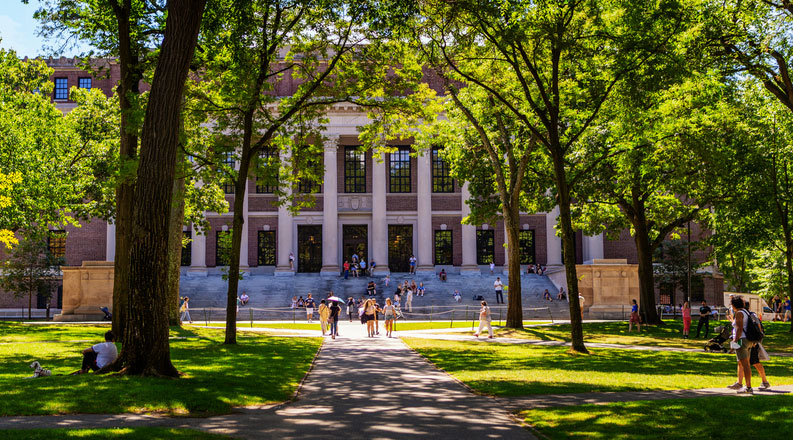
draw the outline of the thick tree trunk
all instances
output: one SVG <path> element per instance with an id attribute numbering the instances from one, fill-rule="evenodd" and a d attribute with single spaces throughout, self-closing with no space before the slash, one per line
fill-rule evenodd
<path id="1" fill-rule="evenodd" d="M 168 4 L 166 29 L 157 66 L 154 75 L 142 132 L 137 184 L 134 195 L 132 232 L 129 252 L 130 262 L 128 286 L 129 304 L 124 334 L 124 345 L 118 361 L 123 364 L 123 373 L 174 377 L 179 375 L 170 360 L 168 316 L 168 237 L 180 127 L 180 115 L 184 86 L 196 43 L 206 0 L 170 0 Z"/>
<path id="2" fill-rule="evenodd" d="M 183 231 L 182 230 L 184 218 L 184 202 L 185 180 L 181 168 L 182 165 L 180 156 L 177 170 L 178 176 L 173 185 L 173 201 L 171 207 L 171 215 L 169 228 L 168 263 L 168 302 L 169 314 L 168 318 L 170 326 L 181 325 L 179 310 L 180 282 L 181 274 L 181 263 Z"/>
<path id="3" fill-rule="evenodd" d="M 557 199 L 560 211 L 560 224 L 562 231 L 562 239 L 564 252 L 563 261 L 565 267 L 568 290 L 571 326 L 571 350 L 583 353 L 589 353 L 583 341 L 583 323 L 581 307 L 578 300 L 579 294 L 576 264 L 575 239 L 571 216 L 569 188 L 567 182 L 566 173 L 564 169 L 564 163 L 561 156 L 554 156 L 554 171 L 558 195 Z"/>
<path id="4" fill-rule="evenodd" d="M 505 208 L 503 213 L 507 236 L 508 266 L 508 307 L 506 325 L 507 328 L 512 328 L 519 329 L 523 328 L 521 285 L 520 271 L 519 220 L 519 206 L 511 207 L 510 212 Z"/>
<path id="5" fill-rule="evenodd" d="M 120 145 L 119 158 L 123 170 L 129 170 L 128 164 L 137 158 L 138 139 L 136 129 L 132 121 L 134 109 L 132 99 L 139 94 L 139 83 L 142 78 L 137 55 L 133 49 L 131 40 L 130 1 L 125 1 L 123 7 L 118 9 L 116 17 L 119 29 L 119 64 L 121 76 L 118 89 L 120 113 Z M 132 205 L 135 187 L 135 177 L 122 175 L 122 179 L 116 186 L 116 209 L 114 221 L 116 225 L 114 267 L 113 302 L 113 314 L 112 329 L 122 344 L 126 342 L 123 337 L 128 305 L 128 294 L 127 290 L 129 271 L 129 239 L 131 231 Z"/>
<path id="6" fill-rule="evenodd" d="M 663 322 L 658 314 L 656 309 L 654 275 L 652 259 L 653 250 L 651 246 L 648 229 L 644 221 L 641 220 L 634 222 L 634 238 L 638 259 L 640 308 L 640 314 L 644 324 L 659 325 L 663 325 Z"/>

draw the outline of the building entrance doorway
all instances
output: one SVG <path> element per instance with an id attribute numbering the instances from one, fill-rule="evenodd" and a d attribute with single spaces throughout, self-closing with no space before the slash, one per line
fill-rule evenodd
<path id="1" fill-rule="evenodd" d="M 389 266 L 390 272 L 409 272 L 409 260 L 413 252 L 413 229 L 412 225 L 388 225 L 388 244 Z"/>
<path id="2" fill-rule="evenodd" d="M 312 273 L 320 272 L 322 265 L 322 229 L 321 225 L 297 225 L 298 234 L 297 247 L 298 251 L 297 258 L 297 272 Z"/>
<path id="3" fill-rule="evenodd" d="M 361 257 L 365 258 L 366 261 L 369 262 L 368 253 L 368 230 L 367 225 L 343 225 L 343 231 L 342 248 L 343 252 L 342 261 L 346 260 L 351 262 L 352 256 L 354 254 L 358 256 L 359 262 Z"/>

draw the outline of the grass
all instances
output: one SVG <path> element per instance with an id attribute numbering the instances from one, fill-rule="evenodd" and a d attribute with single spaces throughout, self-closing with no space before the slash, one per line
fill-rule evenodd
<path id="1" fill-rule="evenodd" d="M 396 330 L 400 331 L 415 330 L 438 329 L 458 328 L 469 329 L 473 327 L 471 321 L 446 321 L 421 322 L 401 321 L 397 321 Z M 524 325 L 548 324 L 551 321 L 524 321 Z M 492 325 L 496 326 L 505 324 L 505 321 L 491 321 Z M 478 328 L 478 321 L 474 321 L 474 328 Z"/>
<path id="2" fill-rule="evenodd" d="M 700 339 L 682 339 L 682 321 L 676 320 L 667 320 L 663 326 L 642 326 L 642 332 L 628 332 L 628 322 L 610 322 L 584 323 L 584 337 L 587 342 L 674 347 L 702 349 L 707 339 L 704 338 L 704 329 Z M 518 330 L 508 329 L 498 329 L 495 333 L 499 336 L 505 337 L 546 340 L 570 341 L 570 324 Z M 793 351 L 793 333 L 789 333 L 790 323 L 776 322 L 764 322 L 766 333 L 763 343 L 769 352 L 788 352 Z M 708 338 L 714 337 L 713 328 L 717 325 L 732 325 L 727 321 L 720 321 L 716 323 L 711 322 L 711 333 Z M 692 325 L 691 338 L 696 335 L 696 320 Z"/>
<path id="3" fill-rule="evenodd" d="M 86 340 L 94 340 L 110 329 L 110 324 L 102 325 L 72 325 L 66 324 L 62 325 L 40 324 L 25 324 L 17 322 L 0 322 L 0 343 L 17 342 L 65 341 Z"/>
<path id="4" fill-rule="evenodd" d="M 168 428 L 120 428 L 118 429 L 42 429 L 20 430 L 0 430 L 0 437 L 6 440 L 56 440 L 65 439 L 92 440 L 114 439 L 127 440 L 212 440 L 229 439 L 230 437 L 202 432 L 197 430 Z"/>
<path id="5" fill-rule="evenodd" d="M 106 328 L 70 326 L 35 327 L 39 332 L 19 331 L 25 341 L 0 344 L 0 385 L 5 399 L 0 399 L 0 416 L 41 414 L 86 413 L 159 412 L 173 414 L 209 415 L 228 412 L 235 406 L 258 405 L 283 401 L 289 399 L 309 367 L 322 341 L 318 338 L 281 338 L 249 332 L 240 332 L 237 345 L 223 345 L 223 330 L 173 328 L 171 334 L 185 339 L 171 339 L 171 356 L 174 364 L 184 375 L 178 379 L 149 378 L 105 375 L 63 376 L 78 369 L 81 361 L 81 351 L 90 344 L 83 342 L 33 342 L 37 337 L 42 341 L 51 341 L 55 334 L 64 341 L 87 339 L 101 341 Z M 34 360 L 38 360 L 44 367 L 52 370 L 54 376 L 24 380 L 33 373 L 27 366 Z M 16 324 L 0 324 L 4 334 L 15 335 Z"/>
<path id="6" fill-rule="evenodd" d="M 652 401 L 623 402 L 603 405 L 593 405 L 531 410 L 520 413 L 526 422 L 550 439 L 637 439 L 641 440 L 660 439 L 731 439 L 788 438 L 793 428 L 793 396 L 788 395 L 745 397 L 726 396 Z"/>
<path id="7" fill-rule="evenodd" d="M 632 391 L 721 387 L 733 383 L 736 375 L 736 363 L 734 355 L 681 352 L 657 352 L 617 349 L 596 349 L 590 355 L 570 354 L 566 347 L 542 347 L 525 345 L 435 340 L 415 338 L 403 338 L 406 343 L 438 366 L 480 392 L 497 396 L 614 391 Z M 773 386 L 793 383 L 790 373 L 793 362 L 792 358 L 774 358 L 764 363 L 769 380 Z"/>

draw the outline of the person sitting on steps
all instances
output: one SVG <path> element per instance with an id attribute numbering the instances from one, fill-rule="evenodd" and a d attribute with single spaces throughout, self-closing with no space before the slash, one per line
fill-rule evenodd
<path id="1" fill-rule="evenodd" d="M 445 282 L 447 279 L 447 275 L 445 271 L 445 269 L 441 269 L 441 273 L 440 271 L 439 276 L 440 281 L 441 281 Z"/>

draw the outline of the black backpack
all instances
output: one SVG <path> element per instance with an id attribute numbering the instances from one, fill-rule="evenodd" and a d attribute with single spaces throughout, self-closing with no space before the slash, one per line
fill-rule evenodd
<path id="1" fill-rule="evenodd" d="M 762 324 L 760 320 L 754 312 L 746 312 L 748 319 L 746 325 L 746 329 L 745 336 L 748 341 L 753 342 L 761 342 L 764 337 L 764 330 Z"/>

